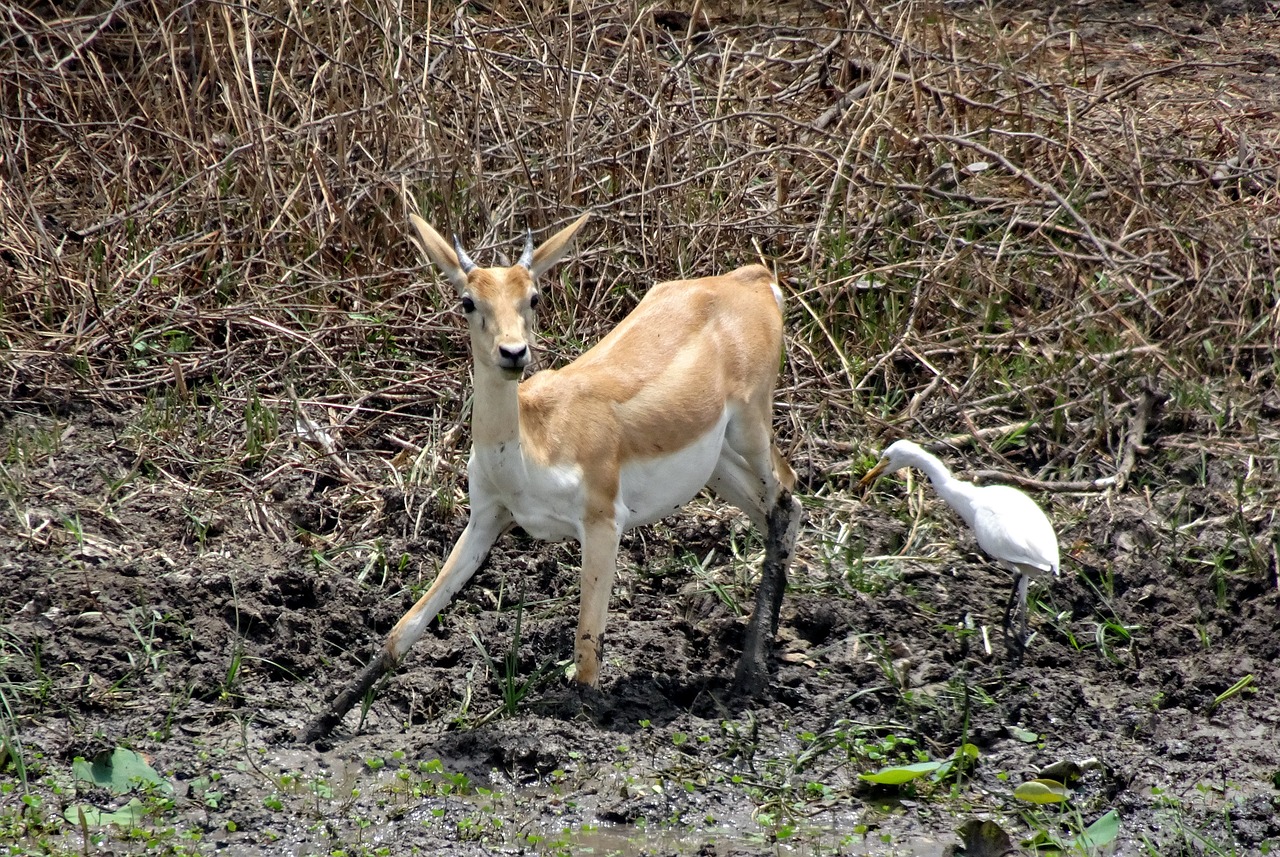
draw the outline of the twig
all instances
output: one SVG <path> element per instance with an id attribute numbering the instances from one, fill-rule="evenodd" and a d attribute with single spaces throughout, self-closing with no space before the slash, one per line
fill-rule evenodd
<path id="1" fill-rule="evenodd" d="M 956 434 L 938 439 L 924 445 L 926 449 L 936 453 L 944 451 L 949 448 L 961 448 L 975 442 L 980 439 L 984 441 L 990 438 L 1001 438 L 1024 431 L 1032 425 L 1032 421 L 1023 421 L 1016 423 L 971 430 L 970 432 Z"/>
<path id="2" fill-rule="evenodd" d="M 1144 81 L 1154 77 L 1165 76 L 1178 71 L 1205 68 L 1227 68 L 1247 66 L 1257 67 L 1258 63 L 1251 61 L 1221 62 L 1205 62 L 1189 61 L 1176 63 L 1165 67 L 1146 71 L 1133 76 L 1122 83 L 1105 91 L 1075 112 L 1075 119 L 1079 120 L 1096 107 L 1135 89 Z"/>
<path id="3" fill-rule="evenodd" d="M 335 443 L 329 430 L 321 427 L 310 418 L 301 405 L 291 383 L 288 389 L 288 394 L 294 405 L 300 430 L 297 435 L 317 448 L 328 458 L 345 480 L 351 483 L 357 483 L 362 480 L 338 454 Z"/>
<path id="4" fill-rule="evenodd" d="M 975 442 L 979 437 L 983 439 L 1001 437 L 1023 431 L 1033 424 L 1029 421 L 989 427 L 969 432 L 956 434 L 934 440 L 922 445 L 931 452 L 940 452 L 950 449 L 960 448 Z M 869 450 L 868 444 L 834 440 L 815 435 L 809 439 L 817 446 L 841 452 L 850 453 Z"/>
<path id="5" fill-rule="evenodd" d="M 1112 475 L 1091 480 L 1053 481 L 1035 479 L 1016 473 L 997 470 L 978 470 L 971 475 L 975 482 L 1011 483 L 1027 489 L 1054 493 L 1103 491 L 1113 489 L 1120 491 L 1126 486 L 1136 462 L 1136 455 L 1149 449 L 1144 443 L 1147 427 L 1156 407 L 1166 399 L 1167 395 L 1155 389 L 1153 379 L 1143 382 L 1142 393 L 1134 404 L 1134 412 L 1130 418 L 1117 471 Z"/>
<path id="6" fill-rule="evenodd" d="M 1130 420 L 1121 458 L 1115 477 L 1117 491 L 1124 488 L 1135 465 L 1136 457 L 1139 452 L 1145 453 L 1148 449 L 1144 442 L 1147 426 L 1156 407 L 1167 399 L 1167 395 L 1157 390 L 1154 379 L 1148 379 L 1143 384 L 1142 394 L 1136 404 L 1134 413 Z"/>
<path id="7" fill-rule="evenodd" d="M 979 484 L 990 483 L 1012 484 L 1025 489 L 1053 493 L 1065 493 L 1103 491 L 1113 487 L 1115 483 L 1115 476 L 1103 477 L 1095 480 L 1049 481 L 1037 479 L 1009 471 L 984 469 L 976 471 L 971 474 L 973 481 Z"/>

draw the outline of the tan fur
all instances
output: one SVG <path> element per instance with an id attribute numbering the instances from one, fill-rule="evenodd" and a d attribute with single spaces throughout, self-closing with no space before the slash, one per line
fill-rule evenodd
<path id="1" fill-rule="evenodd" d="M 537 277 L 567 252 L 586 214 L 535 249 L 531 271 L 522 267 L 461 269 L 457 254 L 427 222 L 410 215 L 424 253 L 475 307 L 468 317 L 474 363 L 473 445 L 470 472 L 471 520 L 431 588 L 394 628 L 387 643 L 389 657 L 400 658 L 482 562 L 494 540 L 538 500 L 527 495 L 537 486 L 555 486 L 546 497 L 551 528 L 566 517 L 583 548 L 582 601 L 575 653 L 578 682 L 598 684 L 602 637 L 615 570 L 618 540 L 625 523 L 616 519 L 622 473 L 631 465 L 648 461 L 659 467 L 683 467 L 682 451 L 725 424 L 720 460 L 707 482 L 764 528 L 768 514 L 794 486 L 795 474 L 772 443 L 771 410 L 782 343 L 782 318 L 771 272 L 756 264 L 721 276 L 661 283 L 651 288 L 634 311 L 596 345 L 564 368 L 539 372 L 517 386 L 521 365 L 510 356 L 530 347 L 535 316 L 529 302 L 537 290 Z"/>

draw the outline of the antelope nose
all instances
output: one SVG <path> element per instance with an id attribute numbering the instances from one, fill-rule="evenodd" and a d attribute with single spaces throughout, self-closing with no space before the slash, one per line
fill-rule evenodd
<path id="1" fill-rule="evenodd" d="M 499 355 L 503 361 L 515 366 L 522 366 L 527 363 L 529 350 L 527 344 L 522 343 L 514 345 L 499 345 L 498 348 Z"/>

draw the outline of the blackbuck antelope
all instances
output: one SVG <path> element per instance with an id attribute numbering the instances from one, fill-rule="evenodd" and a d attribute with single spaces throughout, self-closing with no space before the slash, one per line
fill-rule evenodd
<path id="1" fill-rule="evenodd" d="M 472 447 L 469 465 L 470 519 L 431 587 L 393 628 L 380 653 L 302 736 L 307 742 L 324 736 L 384 672 L 393 668 L 484 561 L 496 539 L 514 525 L 543 540 L 577 539 L 582 548 L 581 603 L 574 649 L 575 681 L 595 687 L 600 679 L 603 636 L 622 532 L 677 512 L 706 485 L 745 513 L 767 536 L 762 576 L 734 684 L 741 693 L 762 690 L 800 517 L 800 505 L 792 495 L 796 474 L 774 445 L 770 414 L 783 343 L 781 292 L 767 268 L 754 264 L 721 276 L 661 283 L 651 288 L 633 312 L 593 348 L 562 369 L 542 371 L 518 382 L 530 359 L 540 276 L 563 256 L 587 219 L 587 214 L 534 248 L 531 234 L 516 266 L 478 268 L 455 237 L 452 248 L 424 219 L 409 216 L 426 257 L 455 285 L 469 329 L 474 367 Z"/>

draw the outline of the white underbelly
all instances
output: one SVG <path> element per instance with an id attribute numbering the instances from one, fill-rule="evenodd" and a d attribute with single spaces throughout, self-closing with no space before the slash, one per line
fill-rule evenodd
<path id="1" fill-rule="evenodd" d="M 552 542 L 582 539 L 583 510 L 585 506 L 585 485 L 579 468 L 567 466 L 531 466 L 518 454 L 491 453 L 477 460 L 474 451 L 469 467 L 469 478 L 482 480 L 483 489 L 500 499 L 500 503 L 508 509 L 518 525 L 534 538 Z"/>
<path id="2" fill-rule="evenodd" d="M 509 510 L 518 525 L 535 538 L 546 541 L 581 540 L 583 536 L 583 518 L 586 502 L 586 489 L 581 467 L 563 465 L 539 466 L 525 460 L 517 449 L 500 448 L 479 453 L 474 448 L 468 467 L 472 493 L 480 490 Z M 615 508 L 615 522 L 620 532 L 657 521 L 678 511 L 708 483 L 719 460 L 729 415 L 727 409 L 718 422 L 701 437 L 678 451 L 664 456 L 634 461 L 623 465 Z"/>
<path id="3" fill-rule="evenodd" d="M 621 473 L 619 494 L 616 504 L 616 516 L 622 530 L 655 522 L 678 511 L 706 485 L 713 473 L 720 456 L 729 415 L 727 409 L 718 422 L 700 438 L 676 452 L 660 457 L 635 461 L 624 465 Z"/>

